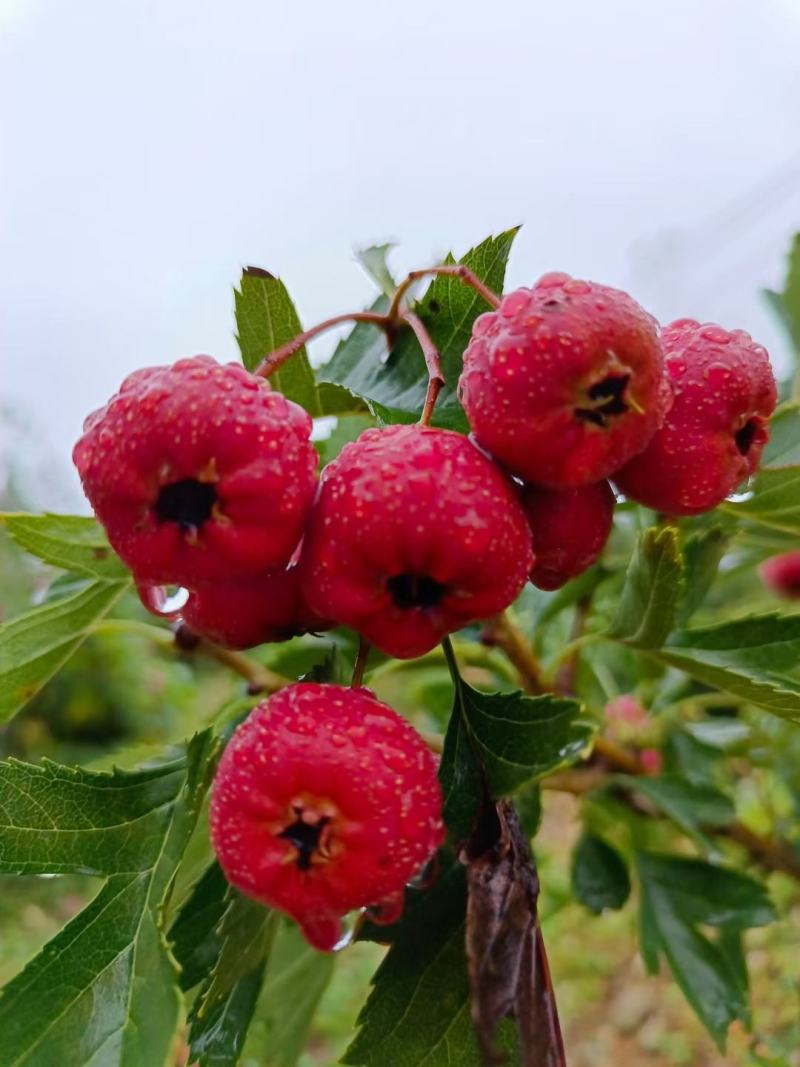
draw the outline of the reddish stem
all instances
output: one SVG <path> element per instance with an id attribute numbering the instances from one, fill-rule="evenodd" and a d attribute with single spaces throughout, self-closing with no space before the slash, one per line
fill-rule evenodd
<path id="1" fill-rule="evenodd" d="M 394 321 L 399 315 L 399 311 L 402 298 L 415 281 L 431 275 L 455 277 L 475 290 L 492 308 L 496 309 L 500 303 L 500 297 L 485 285 L 471 269 L 461 264 L 447 264 L 411 271 L 395 292 L 389 309 L 386 316 Z"/>
<path id="2" fill-rule="evenodd" d="M 422 350 L 424 356 L 429 378 L 424 407 L 419 421 L 421 425 L 429 425 L 439 393 L 445 381 L 441 368 L 440 354 L 429 333 L 419 317 L 413 311 L 407 310 L 402 314 L 401 319 L 411 327 Z"/>
<path id="3" fill-rule="evenodd" d="M 393 333 L 392 321 L 388 316 L 372 312 L 354 312 L 334 316 L 301 333 L 267 355 L 252 373 L 266 378 L 287 360 L 299 351 L 306 343 L 330 329 L 349 321 L 372 323 L 382 329 L 387 335 L 391 344 Z"/>

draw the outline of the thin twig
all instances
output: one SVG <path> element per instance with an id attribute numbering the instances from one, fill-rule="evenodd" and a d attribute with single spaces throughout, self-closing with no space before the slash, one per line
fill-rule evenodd
<path id="1" fill-rule="evenodd" d="M 779 838 L 766 838 L 757 834 L 738 820 L 726 826 L 706 826 L 700 827 L 708 834 L 726 837 L 743 847 L 752 859 L 769 871 L 781 872 L 800 881 L 800 852 L 788 842 Z M 596 765 L 557 773 L 546 778 L 540 783 L 543 789 L 568 793 L 577 797 L 582 797 L 607 783 L 613 783 L 613 776 Z M 619 791 L 626 803 L 648 817 L 660 817 L 661 813 L 649 808 L 645 811 L 636 803 L 629 789 Z"/>
<path id="2" fill-rule="evenodd" d="M 568 695 L 573 694 L 575 689 L 575 680 L 578 666 L 580 646 L 576 644 L 584 635 L 585 628 L 591 607 L 591 595 L 586 595 L 579 600 L 577 604 L 569 642 L 574 647 L 562 664 L 556 678 L 555 686 L 558 692 Z"/>
<path id="3" fill-rule="evenodd" d="M 359 645 L 351 682 L 351 688 L 357 688 L 362 685 L 364 673 L 370 649 L 370 645 L 362 635 L 359 639 Z"/>
<path id="4" fill-rule="evenodd" d="M 507 613 L 501 613 L 487 623 L 484 629 L 484 640 L 501 649 L 516 669 L 524 689 L 531 694 L 540 694 L 545 691 L 540 664 L 530 643 L 520 629 L 512 622 Z"/>
<path id="5" fill-rule="evenodd" d="M 393 335 L 393 321 L 389 316 L 372 312 L 353 312 L 334 316 L 299 334 L 267 355 L 255 369 L 253 373 L 266 379 L 283 363 L 299 351 L 308 342 L 326 331 L 344 323 L 353 321 L 371 323 L 384 331 L 391 342 Z"/>
<path id="6" fill-rule="evenodd" d="M 397 288 L 386 316 L 393 320 L 398 318 L 402 300 L 408 290 L 416 281 L 428 276 L 434 275 L 455 277 L 475 290 L 492 308 L 496 309 L 500 303 L 500 297 L 485 285 L 472 270 L 461 264 L 447 264 L 411 271 L 406 278 Z"/>
<path id="7" fill-rule="evenodd" d="M 273 693 L 291 684 L 291 680 L 277 673 L 237 651 L 226 649 L 202 638 L 198 646 L 198 651 L 232 670 L 248 682 L 248 692 L 253 695 L 261 693 Z"/>
<path id="8" fill-rule="evenodd" d="M 412 329 L 423 352 L 428 373 L 428 384 L 424 406 L 419 422 L 425 426 L 429 425 L 440 390 L 445 383 L 445 379 L 442 372 L 440 354 L 429 333 L 420 318 L 413 311 L 407 310 L 400 316 Z"/>
<path id="9" fill-rule="evenodd" d="M 612 770 L 634 775 L 644 774 L 644 769 L 637 755 L 603 735 L 599 734 L 594 738 L 593 753 L 599 755 L 605 762 L 609 764 Z"/>

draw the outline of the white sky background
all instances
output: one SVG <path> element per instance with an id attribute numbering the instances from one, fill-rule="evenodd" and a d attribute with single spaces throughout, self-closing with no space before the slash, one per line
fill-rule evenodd
<path id="1" fill-rule="evenodd" d="M 68 457 L 84 415 L 107 400 L 128 370 L 198 352 L 235 359 L 231 290 L 244 264 L 260 265 L 285 278 L 305 323 L 364 304 L 372 293 L 351 248 L 391 238 L 401 243 L 392 260 L 397 271 L 429 263 L 450 247 L 458 253 L 490 233 L 522 221 L 509 272 L 509 284 L 530 284 L 545 270 L 558 269 L 627 288 L 662 320 L 688 315 L 748 329 L 783 361 L 784 346 L 757 293 L 760 286 L 779 283 L 790 235 L 800 224 L 800 0 L 576 0 L 512 2 L 336 0 L 0 0 L 0 404 L 24 416 L 29 449 L 50 457 L 32 499 L 53 509 L 80 506 L 79 490 Z"/>

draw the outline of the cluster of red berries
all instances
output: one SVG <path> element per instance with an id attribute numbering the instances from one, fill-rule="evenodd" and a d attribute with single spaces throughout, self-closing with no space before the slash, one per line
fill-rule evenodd
<path id="1" fill-rule="evenodd" d="M 530 289 L 516 290 L 475 321 L 458 390 L 475 438 L 421 424 L 367 430 L 318 475 L 309 415 L 245 368 L 200 356 L 131 374 L 107 406 L 89 417 L 73 455 L 85 490 L 115 549 L 132 570 L 146 605 L 160 586 L 177 585 L 189 591 L 182 618 L 193 632 L 231 648 L 248 647 L 337 624 L 348 625 L 383 651 L 400 659 L 421 656 L 454 630 L 504 611 L 528 581 L 553 590 L 597 561 L 610 532 L 615 499 L 609 477 L 626 496 L 670 515 L 692 515 L 715 507 L 757 468 L 777 394 L 766 351 L 745 333 L 683 320 L 663 329 L 628 295 L 613 289 L 551 273 Z M 314 945 L 333 947 L 345 912 L 368 905 L 393 918 L 405 884 L 442 840 L 441 803 L 433 758 L 411 727 L 364 689 L 297 684 L 258 706 L 230 743 L 219 769 L 211 810 L 214 846 L 229 879 L 244 891 L 297 917 Z"/>

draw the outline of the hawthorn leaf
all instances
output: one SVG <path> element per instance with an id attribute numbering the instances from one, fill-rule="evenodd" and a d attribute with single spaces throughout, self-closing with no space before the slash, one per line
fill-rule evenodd
<path id="1" fill-rule="evenodd" d="M 660 649 L 647 651 L 663 664 L 681 670 L 703 684 L 729 693 L 783 717 L 800 721 L 800 614 L 789 615 L 769 613 L 721 623 L 717 625 L 675 632 Z"/>
<path id="2" fill-rule="evenodd" d="M 376 425 L 375 419 L 368 412 L 339 416 L 336 425 L 328 437 L 316 442 L 316 446 L 320 456 L 320 462 L 323 467 L 336 458 L 346 444 L 356 440 L 364 430 Z"/>
<path id="3" fill-rule="evenodd" d="M 703 832 L 704 828 L 714 829 L 730 825 L 735 819 L 735 809 L 732 801 L 714 786 L 707 784 L 696 784 L 677 774 L 665 774 L 660 776 L 618 776 L 617 780 L 623 782 L 630 788 L 644 795 L 678 826 L 695 839 L 702 848 L 709 853 L 715 853 L 715 847 Z"/>
<path id="4" fill-rule="evenodd" d="M 769 424 L 770 438 L 763 452 L 761 463 L 762 468 L 779 468 L 797 466 L 800 462 L 800 403 L 788 403 L 781 406 L 772 417 Z M 799 308 L 798 326 L 800 330 L 800 310 Z"/>
<path id="5" fill-rule="evenodd" d="M 752 492 L 739 502 L 725 502 L 721 508 L 739 519 L 743 519 L 795 535 L 800 535 L 800 465 L 765 468 L 757 475 Z"/>
<path id="6" fill-rule="evenodd" d="M 800 358 L 800 233 L 795 235 L 788 256 L 786 277 L 783 291 L 779 293 L 768 289 L 762 291 L 784 327 L 793 346 L 796 355 Z"/>
<path id="7" fill-rule="evenodd" d="M 423 355 L 411 330 L 402 330 L 390 354 L 383 333 L 371 325 L 359 323 L 339 345 L 330 361 L 318 370 L 318 380 L 344 386 L 367 403 L 372 414 L 385 423 L 416 422 L 423 407 L 427 386 L 427 375 Z M 469 340 L 473 320 L 488 307 L 480 296 L 456 278 L 440 276 L 435 278 L 415 308 L 440 352 L 446 384 L 441 391 L 433 421 L 437 425 L 468 432 L 466 418 L 456 396 L 456 388 L 461 369 L 463 352 Z M 494 291 L 502 291 L 507 260 L 516 232 L 515 228 L 488 239 L 468 252 L 460 261 L 468 266 Z M 373 306 L 373 310 L 384 311 L 389 303 L 383 296 Z"/>
<path id="8" fill-rule="evenodd" d="M 173 954 L 180 967 L 180 986 L 185 991 L 193 988 L 208 975 L 217 962 L 221 947 L 221 940 L 217 928 L 228 907 L 227 893 L 229 884 L 218 863 L 214 861 L 205 871 L 193 887 L 178 914 L 169 932 L 169 938 Z"/>
<path id="9" fill-rule="evenodd" d="M 8 720 L 22 708 L 63 665 L 82 643 L 91 629 L 113 606 L 127 589 L 130 582 L 93 580 L 60 599 L 36 607 L 0 625 L 0 723 Z"/>
<path id="10" fill-rule="evenodd" d="M 598 914 L 607 909 L 618 910 L 624 905 L 630 894 L 630 879 L 625 862 L 619 853 L 602 838 L 590 833 L 584 833 L 574 850 L 572 865 L 572 888 L 577 899 L 589 910 Z"/>
<path id="11" fill-rule="evenodd" d="M 659 647 L 673 628 L 675 614 L 682 590 L 683 568 L 676 527 L 670 526 L 663 528 L 650 527 L 641 535 L 628 568 L 618 610 L 607 634 L 634 647 L 646 649 Z"/>
<path id="12" fill-rule="evenodd" d="M 20 547 L 45 562 L 70 572 L 104 580 L 125 580 L 128 576 L 128 570 L 111 548 L 102 528 L 96 520 L 88 517 L 56 514 L 2 513 L 0 520 L 11 537 Z"/>
<path id="13" fill-rule="evenodd" d="M 397 284 L 388 266 L 388 255 L 395 246 L 394 242 L 373 246 L 362 249 L 356 249 L 355 254 L 356 259 L 370 278 L 387 298 L 391 298 Z"/>
<path id="14" fill-rule="evenodd" d="M 431 888 L 422 892 L 407 892 L 404 920 L 394 928 L 382 928 L 384 935 L 390 937 L 392 946 L 373 977 L 373 988 L 357 1022 L 358 1031 L 341 1062 L 357 1067 L 481 1067 L 470 1015 L 469 986 L 464 949 L 466 901 L 466 878 L 464 866 L 452 861 Z M 508 1049 L 514 1049 L 513 1025 L 507 1025 L 500 1030 L 500 1042 Z"/>
<path id="15" fill-rule="evenodd" d="M 676 622 L 680 625 L 685 625 L 704 600 L 716 578 L 720 563 L 729 543 L 729 536 L 721 525 L 715 525 L 689 537 L 683 547 L 684 580 L 683 593 L 676 616 Z"/>
<path id="16" fill-rule="evenodd" d="M 740 969 L 731 962 L 730 953 L 700 930 L 698 926 L 720 927 L 728 933 L 772 922 L 775 914 L 765 890 L 759 883 L 742 874 L 698 860 L 646 852 L 636 852 L 636 865 L 640 880 L 640 927 L 643 955 L 650 970 L 655 969 L 658 953 L 663 954 L 677 982 L 687 999 L 722 1051 L 728 1027 L 737 1018 L 747 1023 L 749 1016 L 746 992 Z"/>
<path id="17" fill-rule="evenodd" d="M 286 287 L 282 281 L 261 268 L 248 267 L 242 273 L 239 289 L 234 291 L 237 340 L 245 367 L 252 371 L 272 351 L 302 332 L 299 317 Z M 297 403 L 313 416 L 322 415 L 314 374 L 304 346 L 270 375 L 270 384 L 289 399 Z"/>
<path id="18" fill-rule="evenodd" d="M 576 760 L 590 742 L 594 727 L 580 718 L 581 706 L 577 701 L 548 694 L 532 697 L 519 692 L 486 694 L 476 690 L 463 681 L 453 663 L 454 707 L 448 727 L 440 769 L 444 796 L 445 820 L 452 834 L 464 836 L 472 826 L 483 793 L 482 782 L 493 798 L 499 798 L 535 781 Z"/>
<path id="19" fill-rule="evenodd" d="M 238 1062 L 261 989 L 268 956 L 276 926 L 276 914 L 229 886 L 226 896 L 226 908 L 218 927 L 219 951 L 215 964 L 198 994 L 189 1021 L 189 1042 L 193 1059 L 202 1067 L 232 1067 Z"/>
<path id="20" fill-rule="evenodd" d="M 271 1067 L 295 1067 L 305 1047 L 311 1025 L 321 998 L 333 976 L 337 958 L 334 954 L 318 952 L 308 945 L 296 924 L 285 920 L 278 925 L 269 958 L 260 996 L 245 1046 L 244 1059 Z"/>
<path id="21" fill-rule="evenodd" d="M 181 856 L 197 819 L 217 748 L 208 730 L 190 741 L 185 758 L 144 772 L 107 774 L 47 766 L 38 779 L 32 772 L 24 779 L 19 764 L 2 764 L 11 770 L 5 781 L 0 851 L 5 863 L 7 839 L 12 850 L 9 868 L 52 873 L 74 869 L 110 875 L 97 896 L 0 992 L 0 1067 L 37 1067 L 48 1063 L 137 1066 L 165 1063 L 173 1045 L 181 1007 L 177 968 L 162 930 L 163 910 Z M 80 866 L 78 841 L 86 845 L 86 865 Z M 65 842 L 58 841 L 60 825 L 65 825 Z"/>

